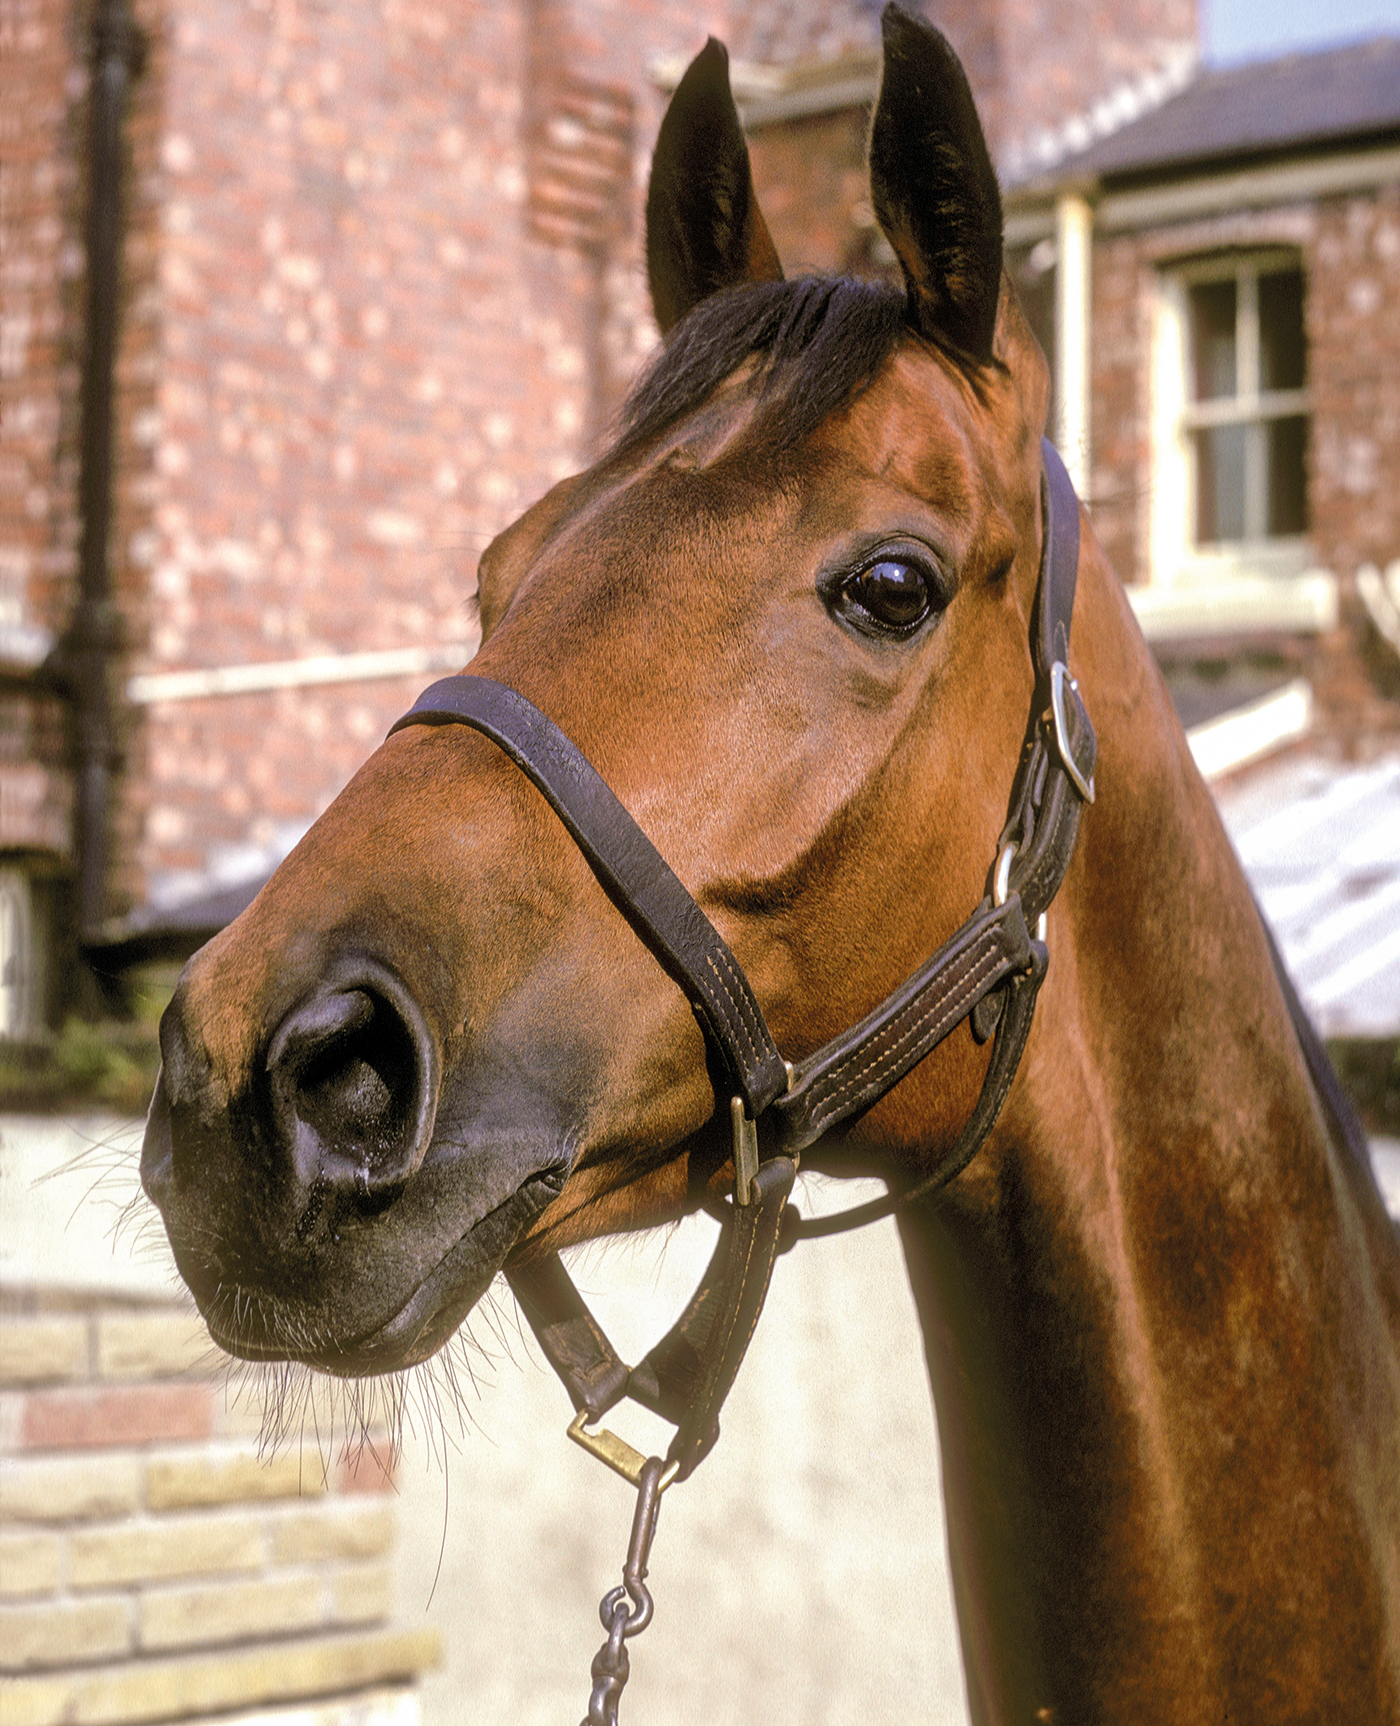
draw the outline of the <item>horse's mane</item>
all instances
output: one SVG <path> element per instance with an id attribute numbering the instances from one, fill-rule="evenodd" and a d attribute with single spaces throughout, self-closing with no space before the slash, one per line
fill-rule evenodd
<path id="1" fill-rule="evenodd" d="M 622 410 L 616 454 L 628 453 L 700 406 L 716 387 L 748 359 L 756 360 L 749 386 L 765 406 L 754 434 L 779 450 L 793 449 L 827 417 L 870 385 L 907 324 L 905 292 L 885 282 L 810 276 L 787 281 L 744 285 L 715 294 L 691 310 L 672 330 L 662 351 L 637 384 Z"/>

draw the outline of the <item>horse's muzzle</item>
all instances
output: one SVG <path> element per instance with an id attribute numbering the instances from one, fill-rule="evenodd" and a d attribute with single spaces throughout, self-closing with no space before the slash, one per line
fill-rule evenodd
<path id="1" fill-rule="evenodd" d="M 315 1234 L 346 1215 L 372 1215 L 387 1206 L 421 1165 L 431 1140 L 437 1108 L 440 1065 L 437 1045 L 416 1002 L 392 970 L 364 954 L 344 955 L 273 1029 L 244 1095 L 232 1103 L 262 1164 L 262 1205 L 285 1218 L 291 1235 L 309 1247 Z M 177 997 L 162 1022 L 162 1070 L 143 1147 L 142 1178 L 147 1192 L 171 1222 L 171 1200 L 193 1187 L 223 1186 L 234 1174 L 217 1151 L 226 1141 L 227 1124 L 202 1121 L 217 1094 L 197 1035 L 190 1032 Z"/>

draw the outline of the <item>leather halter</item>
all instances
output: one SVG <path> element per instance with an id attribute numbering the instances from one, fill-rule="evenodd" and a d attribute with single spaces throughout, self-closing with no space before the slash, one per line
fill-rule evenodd
<path id="1" fill-rule="evenodd" d="M 1048 961 L 1043 917 L 1069 866 L 1083 803 L 1092 800 L 1096 737 L 1067 660 L 1080 545 L 1078 499 L 1056 450 L 1042 439 L 1044 530 L 1032 646 L 1036 680 L 1027 732 L 987 897 L 963 926 L 900 988 L 858 1024 L 794 1066 L 782 1060 L 747 978 L 722 937 L 582 753 L 546 716 L 516 692 L 482 676 L 458 675 L 435 682 L 393 728 L 460 722 L 491 738 L 535 784 L 559 816 L 611 899 L 690 1000 L 727 1080 L 734 1144 L 735 1198 L 710 1265 L 680 1320 L 634 1369 L 621 1361 L 575 1289 L 556 1253 L 506 1273 L 523 1309 L 578 1411 L 570 1433 L 636 1483 L 642 1459 L 610 1434 L 584 1431 L 626 1395 L 676 1424 L 664 1479 L 686 1477 L 718 1438 L 718 1413 L 737 1372 L 762 1307 L 775 1257 L 793 1239 L 866 1223 L 947 1183 L 966 1166 L 990 1132 L 1016 1072 Z M 833 1217 L 783 1230 L 784 1210 L 801 1151 L 881 1098 L 968 1016 L 977 1040 L 994 1039 L 980 1097 L 953 1147 L 909 1189 Z"/>

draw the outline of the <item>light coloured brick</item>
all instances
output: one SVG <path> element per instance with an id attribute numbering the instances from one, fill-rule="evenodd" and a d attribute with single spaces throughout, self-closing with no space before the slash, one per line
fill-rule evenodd
<path id="1" fill-rule="evenodd" d="M 12 1599 L 48 1593 L 59 1587 L 62 1563 L 62 1542 L 58 1536 L 49 1532 L 0 1530 L 0 1597 Z"/>
<path id="2" fill-rule="evenodd" d="M 338 1505 L 331 1501 L 318 1508 L 285 1513 L 274 1520 L 272 1531 L 274 1559 L 280 1563 L 301 1563 L 340 1559 L 362 1559 L 380 1556 L 389 1549 L 393 1533 L 392 1506 L 372 1501 Z"/>
<path id="3" fill-rule="evenodd" d="M 151 1458 L 147 1468 L 147 1503 L 153 1511 L 294 1497 L 319 1497 L 325 1490 L 324 1474 L 318 1457 L 305 1458 L 294 1452 L 263 1458 L 251 1447 L 232 1452 L 214 1453 L 204 1450 Z"/>
<path id="4" fill-rule="evenodd" d="M 122 1380 L 181 1376 L 192 1373 L 214 1373 L 227 1359 L 213 1342 L 203 1322 L 196 1314 L 154 1312 L 134 1314 L 107 1314 L 100 1317 L 97 1326 L 97 1369 L 102 1378 Z"/>
<path id="5" fill-rule="evenodd" d="M 113 1517 L 134 1510 L 140 1501 L 141 1469 L 136 1456 L 106 1454 L 53 1458 L 5 1458 L 0 1469 L 0 1521 L 57 1521 Z"/>
<path id="6" fill-rule="evenodd" d="M 69 1575 L 73 1588 L 87 1588 L 189 1576 L 243 1573 L 259 1570 L 264 1560 L 265 1544 L 261 1518 L 253 1516 L 213 1517 L 193 1516 L 138 1522 L 75 1531 L 70 1540 Z"/>
<path id="7" fill-rule="evenodd" d="M 330 1580 L 332 1621 L 338 1624 L 365 1624 L 389 1619 L 392 1609 L 392 1572 L 386 1565 L 357 1565 L 334 1572 Z"/>
<path id="8" fill-rule="evenodd" d="M 87 1377 L 89 1352 L 88 1322 L 84 1317 L 47 1316 L 31 1318 L 6 1318 L 0 1325 L 0 1386 L 13 1386 L 78 1380 Z"/>
<path id="9" fill-rule="evenodd" d="M 125 1598 L 58 1600 L 36 1604 L 0 1606 L 0 1671 L 13 1673 L 36 1668 L 67 1666 L 94 1662 L 125 1652 L 130 1644 L 130 1608 Z"/>
<path id="10" fill-rule="evenodd" d="M 184 1719 L 311 1696 L 331 1696 L 412 1679 L 440 1662 L 440 1645 L 435 1631 L 367 1632 L 286 1642 L 252 1651 L 225 1651 L 206 1657 L 172 1657 L 131 1662 L 53 1677 L 19 1678 L 0 1688 L 0 1726 L 134 1726 L 137 1722 Z"/>
<path id="11" fill-rule="evenodd" d="M 145 1591 L 140 1602 L 140 1646 L 151 1651 L 225 1643 L 315 1628 L 323 1619 L 323 1592 L 319 1578 L 296 1576 L 242 1583 Z"/>

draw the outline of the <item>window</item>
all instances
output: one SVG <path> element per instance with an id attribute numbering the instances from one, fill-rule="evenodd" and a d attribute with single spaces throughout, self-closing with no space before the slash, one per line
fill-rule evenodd
<path id="1" fill-rule="evenodd" d="M 1194 545 L 1202 547 L 1302 535 L 1308 526 L 1305 463 L 1307 432 L 1306 351 L 1303 320 L 1303 278 L 1295 263 L 1243 261 L 1230 266 L 1227 273 L 1187 279 L 1188 372 L 1183 421 L 1191 453 Z"/>
<path id="2" fill-rule="evenodd" d="M 1310 403 L 1305 318 L 1305 281 L 1296 253 L 1234 253 L 1183 264 L 1160 276 L 1153 360 L 1150 579 L 1154 586 L 1200 589 L 1211 584 L 1301 577 L 1309 566 L 1307 472 Z"/>

